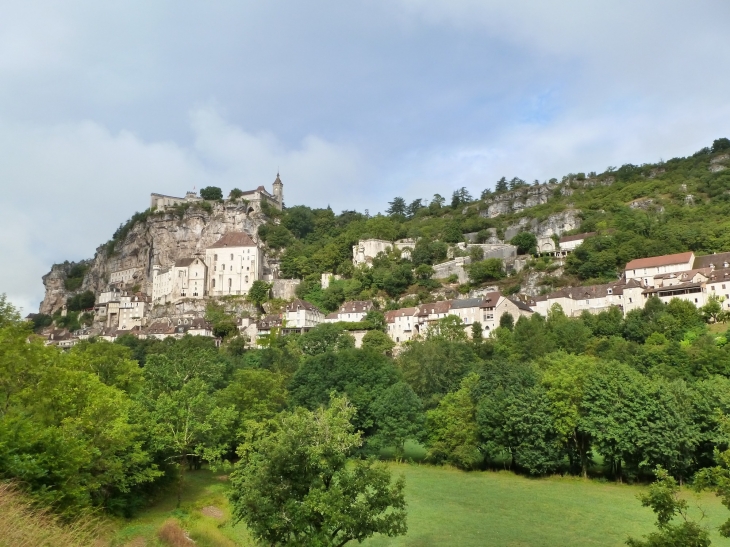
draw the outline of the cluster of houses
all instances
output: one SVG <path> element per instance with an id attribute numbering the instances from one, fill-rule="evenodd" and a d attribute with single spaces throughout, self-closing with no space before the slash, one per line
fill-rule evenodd
<path id="1" fill-rule="evenodd" d="M 479 322 L 484 338 L 498 327 L 503 314 L 509 313 L 515 319 L 535 313 L 546 314 L 557 303 L 567 316 L 576 317 L 584 312 L 599 313 L 615 307 L 625 314 L 633 310 L 643 308 L 648 298 L 655 296 L 665 303 L 676 297 L 689 302 L 700 308 L 712 297 L 719 297 L 723 308 L 730 311 L 730 252 L 696 257 L 692 251 L 633 260 L 626 265 L 621 279 L 607 284 L 564 288 L 539 297 L 507 297 L 495 291 L 481 297 L 439 301 L 385 312 L 386 331 L 396 345 L 423 337 L 436 322 L 448 316 L 458 317 L 471 337 L 473 323 Z M 128 292 L 113 286 L 100 295 L 94 309 L 96 328 L 86 328 L 74 333 L 52 327 L 43 331 L 48 343 L 65 348 L 93 335 L 112 342 L 127 333 L 141 338 L 179 338 L 186 335 L 214 336 L 212 326 L 202 318 L 191 315 L 173 319 L 150 320 L 150 307 L 184 298 L 196 299 L 234 294 L 246 294 L 254 281 L 261 278 L 262 251 L 249 235 L 242 232 L 229 232 L 205 250 L 204 255 L 179 260 L 167 268 L 154 266 L 152 295 Z M 273 332 L 285 334 L 305 332 L 323 323 L 359 323 L 376 305 L 371 301 L 347 301 L 334 313 L 326 314 L 309 302 L 294 298 L 280 313 L 265 315 L 259 318 L 245 317 L 238 319 L 238 329 L 256 346 Z M 353 249 L 354 260 L 385 250 L 386 241 L 377 245 L 361 244 Z M 349 324 L 348 329 L 354 336 L 358 347 L 366 331 Z M 567 247 L 583 238 L 570 236 Z"/>

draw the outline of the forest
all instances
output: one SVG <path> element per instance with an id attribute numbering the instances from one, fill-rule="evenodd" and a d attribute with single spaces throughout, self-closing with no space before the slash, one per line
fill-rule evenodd
<path id="1" fill-rule="evenodd" d="M 15 309 L 3 298 L 0 314 L 0 474 L 19 483 L 40 503 L 69 518 L 95 507 L 111 514 L 130 516 L 143 509 L 160 489 L 181 487 L 188 469 L 233 465 L 233 502 L 239 516 L 266 540 L 264 510 L 252 511 L 252 495 L 257 501 L 276 480 L 269 458 L 285 466 L 307 458 L 326 461 L 330 475 L 355 490 L 364 484 L 376 485 L 381 497 L 372 501 L 371 514 L 383 516 L 387 508 L 402 506 L 402 485 L 377 461 L 386 448 L 402 459 L 406 442 L 418 442 L 427 449 L 427 462 L 470 470 L 507 468 L 526 475 L 570 474 L 619 481 L 668 483 L 697 483 L 714 489 L 729 485 L 730 346 L 724 329 L 688 302 L 649 300 L 645 308 L 623 316 L 618 309 L 569 319 L 556 305 L 545 318 L 538 314 L 514 322 L 508 315 L 490 339 L 468 339 L 464 330 L 448 318 L 424 340 L 411 342 L 394 358 L 388 337 L 372 336 L 357 350 L 352 337 L 334 324 L 324 324 L 303 335 L 272 336 L 264 349 L 250 349 L 234 336 L 217 349 L 212 339 L 188 336 L 180 340 L 142 340 L 126 336 L 115 342 L 83 341 L 66 353 L 33 338 L 32 323 L 20 319 Z M 315 481 L 293 488 L 307 474 L 301 470 L 291 475 L 291 498 L 309 499 Z M 392 519 L 362 533 L 402 534 L 404 520 Z M 322 444 L 334 443 L 325 457 L 301 440 L 321 436 Z M 284 500 L 271 500 L 270 520 Z M 336 495 L 320 484 L 319 497 Z M 279 530 L 281 545 L 292 530 Z M 333 430 L 341 431 L 336 444 L 330 438 Z"/>

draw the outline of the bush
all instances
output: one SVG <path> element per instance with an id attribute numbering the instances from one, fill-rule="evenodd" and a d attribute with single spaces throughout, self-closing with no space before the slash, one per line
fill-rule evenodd
<path id="1" fill-rule="evenodd" d="M 89 309 L 94 307 L 95 301 L 95 296 L 93 292 L 89 290 L 84 292 L 76 295 L 67 300 L 67 311 L 79 311 Z"/>
<path id="2" fill-rule="evenodd" d="M 219 187 L 209 186 L 200 190 L 200 197 L 206 200 L 220 200 L 224 197 L 222 191 Z"/>
<path id="3" fill-rule="evenodd" d="M 470 280 L 474 283 L 481 283 L 489 281 L 495 281 L 501 279 L 504 275 L 502 260 L 495 258 L 492 258 L 471 264 L 466 267 Z"/>

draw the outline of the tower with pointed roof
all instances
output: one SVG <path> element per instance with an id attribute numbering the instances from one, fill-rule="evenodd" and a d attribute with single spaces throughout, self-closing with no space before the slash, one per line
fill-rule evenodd
<path id="1" fill-rule="evenodd" d="M 283 184 L 281 180 L 278 171 L 276 178 L 273 184 L 273 194 L 275 198 L 279 205 L 280 210 L 283 206 Z"/>

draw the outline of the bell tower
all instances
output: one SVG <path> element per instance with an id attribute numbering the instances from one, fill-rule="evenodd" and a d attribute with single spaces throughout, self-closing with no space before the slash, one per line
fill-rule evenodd
<path id="1" fill-rule="evenodd" d="M 278 208 L 281 210 L 283 207 L 283 184 L 281 180 L 278 171 L 276 178 L 273 184 L 273 194 L 278 204 Z"/>

